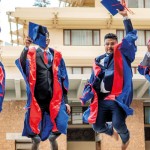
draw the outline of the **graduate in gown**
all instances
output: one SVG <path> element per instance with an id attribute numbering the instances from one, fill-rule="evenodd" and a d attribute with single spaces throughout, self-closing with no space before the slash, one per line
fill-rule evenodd
<path id="1" fill-rule="evenodd" d="M 150 82 L 150 39 L 147 44 L 147 51 L 144 57 L 144 58 L 138 67 L 138 70 L 141 75 L 144 75 L 146 79 Z"/>
<path id="2" fill-rule="evenodd" d="M 123 21 L 126 31 L 126 35 L 122 41 L 122 42 L 118 44 L 117 36 L 115 34 L 111 33 L 106 34 L 104 38 L 105 50 L 106 53 L 100 56 L 96 57 L 94 62 L 93 69 L 91 76 L 87 84 L 86 84 L 81 98 L 80 98 L 83 105 L 88 101 L 91 100 L 91 103 L 88 109 L 84 112 L 83 117 L 84 122 L 92 124 L 94 131 L 100 133 L 104 133 L 118 139 L 118 134 L 123 142 L 122 143 L 121 149 L 126 150 L 128 146 L 130 138 L 130 133 L 126 125 L 126 117 L 133 114 L 133 110 L 130 106 L 133 96 L 132 73 L 131 64 L 134 60 L 136 51 L 135 41 L 138 37 L 136 35 L 137 31 L 133 29 L 131 21 L 128 17 L 127 10 L 119 11 L 119 12 L 123 17 Z M 112 123 L 106 123 L 110 121 Z"/>
<path id="3" fill-rule="evenodd" d="M 4 66 L 0 60 L 0 112 L 2 111 L 2 104 L 3 104 L 4 96 L 5 95 L 5 69 L 4 69 Z M 1 32 L 1 28 L 0 28 L 0 32 Z M 0 54 L 0 55 L 2 55 Z M 1 48 L 0 49 L 1 49 Z M 1 57 L 1 56 L 0 57 Z"/>
<path id="4" fill-rule="evenodd" d="M 49 47 L 48 46 L 50 42 L 49 35 L 47 28 L 30 22 L 29 27 L 29 33 L 30 37 L 27 37 L 25 41 L 25 47 L 22 52 L 20 58 L 16 60 L 16 64 L 23 76 L 26 84 L 27 102 L 25 107 L 27 111 L 25 115 L 24 127 L 22 135 L 27 137 L 32 138 L 33 143 L 32 150 L 38 150 L 41 139 L 43 141 L 49 139 L 51 148 L 51 150 L 58 150 L 58 145 L 56 139 L 60 134 L 67 134 L 68 116 L 70 112 L 70 107 L 68 104 L 67 91 L 68 93 L 68 77 L 64 60 L 62 57 L 61 53 L 54 49 Z M 34 43 L 40 46 L 36 49 L 34 47 L 30 47 L 31 41 Z"/>

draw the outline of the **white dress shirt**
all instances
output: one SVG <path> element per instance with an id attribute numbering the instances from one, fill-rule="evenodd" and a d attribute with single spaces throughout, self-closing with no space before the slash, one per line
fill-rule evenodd
<path id="1" fill-rule="evenodd" d="M 111 91 L 107 91 L 105 88 L 103 80 L 102 79 L 100 86 L 100 92 L 105 93 L 109 93 Z M 100 63 L 103 67 L 104 65 L 105 59 L 107 56 L 108 58 L 109 54 L 106 54 L 106 57 L 104 57 L 104 58 L 100 60 Z"/>

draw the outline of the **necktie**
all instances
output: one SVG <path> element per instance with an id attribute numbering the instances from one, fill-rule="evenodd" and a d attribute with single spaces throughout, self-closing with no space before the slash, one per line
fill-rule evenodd
<path id="1" fill-rule="evenodd" d="M 52 61 L 51 55 L 50 52 L 47 52 L 48 64 L 50 65 Z"/>
<path id="2" fill-rule="evenodd" d="M 49 51 L 44 51 L 44 63 L 48 65 L 49 64 L 50 65 L 52 61 L 51 55 Z"/>
<path id="3" fill-rule="evenodd" d="M 44 51 L 44 63 L 47 64 L 48 64 L 48 58 L 47 53 L 48 52 Z"/>

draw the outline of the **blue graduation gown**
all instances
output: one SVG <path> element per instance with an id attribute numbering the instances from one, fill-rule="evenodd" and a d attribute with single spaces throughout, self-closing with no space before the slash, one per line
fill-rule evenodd
<path id="1" fill-rule="evenodd" d="M 133 96 L 132 74 L 131 64 L 134 60 L 135 58 L 135 54 L 137 50 L 137 48 L 134 43 L 137 38 L 136 33 L 138 32 L 135 30 L 133 30 L 127 34 L 120 44 L 116 45 L 115 51 L 113 55 L 114 65 L 109 65 L 107 69 L 103 68 L 98 62 L 97 60 L 101 58 L 103 56 L 99 56 L 99 57 L 95 59 L 95 62 L 93 66 L 93 70 L 90 79 L 86 85 L 85 86 L 81 99 L 82 104 L 84 104 L 91 99 L 91 103 L 88 109 L 84 112 L 83 117 L 83 121 L 87 123 L 94 124 L 96 121 L 98 109 L 98 93 L 94 87 L 99 86 L 102 79 L 106 78 L 105 82 L 106 86 L 108 84 L 109 86 L 111 80 L 107 80 L 112 76 L 112 83 L 113 83 L 111 92 L 109 94 L 105 99 L 106 100 L 110 100 L 110 99 L 114 100 L 118 103 L 120 107 L 122 107 L 125 112 L 127 116 L 133 114 L 133 110 L 130 106 Z M 101 74 L 105 74 L 104 75 L 101 79 Z M 113 69 L 115 71 L 112 73 Z"/>
<path id="2" fill-rule="evenodd" d="M 52 66 L 53 76 L 53 96 L 50 102 L 50 104 L 49 108 L 50 114 L 46 113 L 45 111 L 43 115 L 41 111 L 41 110 L 34 96 L 34 90 L 36 78 L 36 48 L 32 48 L 28 50 L 28 51 L 26 63 L 26 74 L 24 73 L 19 59 L 16 60 L 16 64 L 22 75 L 25 81 L 26 85 L 27 98 L 27 102 L 25 108 L 27 111 L 25 115 L 24 127 L 22 135 L 24 136 L 31 137 L 37 134 L 40 136 L 42 141 L 46 140 L 49 136 L 52 131 L 58 131 L 61 133 L 66 134 L 67 132 L 68 120 L 68 115 L 66 111 L 66 107 L 64 102 L 62 88 L 63 86 L 67 91 L 68 89 L 68 76 L 66 70 L 65 64 L 61 54 L 58 51 L 54 50 L 54 57 Z"/>

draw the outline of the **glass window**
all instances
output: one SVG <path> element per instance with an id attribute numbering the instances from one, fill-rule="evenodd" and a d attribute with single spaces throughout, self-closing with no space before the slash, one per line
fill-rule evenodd
<path id="1" fill-rule="evenodd" d="M 150 0 L 145 0 L 145 8 L 150 8 Z"/>
<path id="2" fill-rule="evenodd" d="M 133 8 L 138 8 L 138 0 L 127 0 L 128 7 Z"/>
<path id="3" fill-rule="evenodd" d="M 145 45 L 146 41 L 145 40 L 145 34 L 144 30 L 138 30 L 138 34 L 137 45 L 141 46 Z"/>
<path id="4" fill-rule="evenodd" d="M 147 43 L 150 39 L 150 31 L 146 31 L 146 45 Z M 149 3 L 150 3 L 150 2 L 149 1 Z"/>
<path id="5" fill-rule="evenodd" d="M 81 68 L 75 67 L 73 67 L 73 74 L 81 74 L 82 72 L 81 73 Z"/>
<path id="6" fill-rule="evenodd" d="M 87 107 L 73 106 L 71 108 L 71 115 L 69 117 L 69 124 L 88 124 L 83 122 L 83 117 L 82 119 L 84 111 L 88 108 Z"/>
<path id="7" fill-rule="evenodd" d="M 93 31 L 94 33 L 94 45 L 100 45 L 100 42 L 99 31 Z"/>
<path id="8" fill-rule="evenodd" d="M 23 150 L 27 149 L 25 150 L 30 149 L 31 149 L 32 145 L 32 141 L 28 140 L 29 139 L 25 139 L 23 140 L 18 138 L 18 139 L 15 140 L 15 148 L 16 146 L 15 150 L 18 150 L 21 149 L 19 150 L 23 149 L 21 150 L 25 149 Z"/>
<path id="9" fill-rule="evenodd" d="M 144 111 L 145 117 L 145 124 L 150 124 L 150 107 L 145 107 L 144 109 L 145 113 Z"/>
<path id="10" fill-rule="evenodd" d="M 93 46 L 93 45 L 95 46 L 100 45 L 100 31 L 98 30 L 64 30 L 64 45 L 80 46 Z"/>
<path id="11" fill-rule="evenodd" d="M 138 0 L 138 8 L 144 8 L 144 0 Z M 132 1 L 133 1 L 134 0 L 132 0 Z"/>
<path id="12" fill-rule="evenodd" d="M 90 30 L 72 30 L 71 34 L 72 32 L 72 45 L 79 46 L 84 45 L 82 46 L 87 45 L 89 46 L 92 45 L 92 31 Z"/>
<path id="13" fill-rule="evenodd" d="M 72 67 L 65 67 L 67 68 L 67 72 L 68 74 L 72 74 Z"/>
<path id="14" fill-rule="evenodd" d="M 72 107 L 72 124 L 83 124 L 82 117 L 82 107 Z"/>
<path id="15" fill-rule="evenodd" d="M 83 68 L 83 74 L 91 74 L 92 70 L 92 68 Z"/>
<path id="16" fill-rule="evenodd" d="M 118 38 L 118 42 L 121 42 L 124 37 L 124 30 L 118 30 L 117 29 L 116 34 Z"/>
<path id="17" fill-rule="evenodd" d="M 138 40 L 137 38 L 136 44 L 140 46 L 144 46 L 148 44 L 147 43 L 150 38 L 150 30 L 138 30 Z"/>
<path id="18" fill-rule="evenodd" d="M 150 141 L 150 127 L 145 127 L 144 131 L 145 129 L 145 141 Z"/>
<path id="19" fill-rule="evenodd" d="M 128 7 L 133 8 L 143 8 L 144 6 L 144 0 L 127 0 Z"/>
<path id="20" fill-rule="evenodd" d="M 64 40 L 65 38 L 64 44 L 66 45 L 70 45 L 70 30 L 64 30 Z"/>

